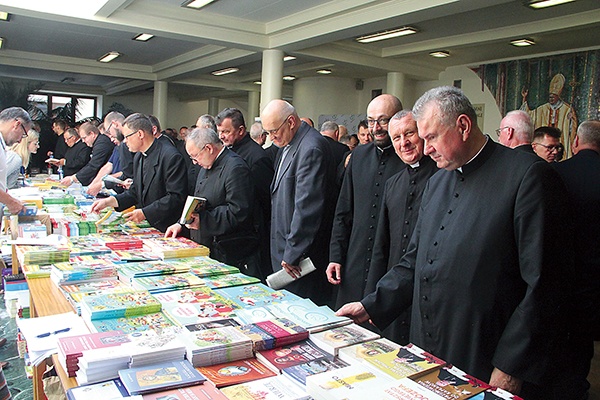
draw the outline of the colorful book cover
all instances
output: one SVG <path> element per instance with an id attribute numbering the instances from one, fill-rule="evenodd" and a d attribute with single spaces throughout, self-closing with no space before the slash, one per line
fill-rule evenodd
<path id="1" fill-rule="evenodd" d="M 385 400 L 401 400 L 410 399 L 433 400 L 443 400 L 445 398 L 431 391 L 408 378 L 403 378 L 388 385 L 383 388 L 382 398 Z"/>
<path id="2" fill-rule="evenodd" d="M 161 312 L 137 316 L 108 319 L 96 320 L 90 321 L 90 327 L 97 332 L 104 332 L 114 330 L 120 330 L 127 334 L 137 332 L 142 332 L 148 330 L 154 330 L 159 331 L 163 329 L 171 327 L 175 325 L 170 319 Z"/>
<path id="3" fill-rule="evenodd" d="M 119 371 L 119 376 L 130 395 L 135 395 L 170 389 L 198 384 L 203 382 L 207 379 L 193 367 L 189 361 L 185 360 L 173 361 L 136 368 L 132 368 Z"/>
<path id="4" fill-rule="evenodd" d="M 205 287 L 181 290 L 154 294 L 155 296 L 163 305 L 163 311 L 167 314 L 181 326 L 204 322 L 210 322 L 210 320 L 226 318 L 232 316 L 238 307 L 232 301 Z"/>
<path id="5" fill-rule="evenodd" d="M 329 330 L 311 334 L 311 339 L 316 345 L 333 354 L 337 355 L 340 348 L 367 341 L 379 338 L 379 335 L 367 329 L 355 324 L 351 324 L 340 327 L 333 328 Z"/>
<path id="6" fill-rule="evenodd" d="M 326 306 L 318 306 L 308 299 L 298 299 L 300 300 L 286 301 L 275 304 L 268 305 L 267 308 L 271 313 L 280 317 L 290 319 L 310 331 L 315 332 L 337 326 L 350 324 L 352 321 L 348 318 L 335 315 L 335 312 Z"/>
<path id="7" fill-rule="evenodd" d="M 204 384 L 196 385 L 183 388 L 180 388 L 157 392 L 143 395 L 143 400 L 229 400 L 222 392 L 209 382 L 205 382 Z"/>
<path id="8" fill-rule="evenodd" d="M 255 284 L 261 281 L 257 278 L 249 276 L 239 273 L 234 273 L 236 274 L 231 274 L 219 276 L 202 278 L 208 288 L 221 288 L 251 284 Z"/>
<path id="9" fill-rule="evenodd" d="M 350 363 L 354 363 L 356 360 L 362 362 L 379 354 L 390 353 L 397 353 L 401 346 L 385 338 L 379 338 L 381 339 L 372 340 L 346 347 L 340 349 L 338 353 L 339 357 Z"/>
<path id="10" fill-rule="evenodd" d="M 268 349 L 272 349 L 275 345 L 275 338 L 271 335 L 260 328 L 254 324 L 247 324 L 245 325 L 240 325 L 237 329 L 252 340 L 254 348 L 257 351 Z"/>
<path id="11" fill-rule="evenodd" d="M 161 303 L 147 291 L 137 291 L 133 292 L 117 293 L 102 294 L 84 297 L 80 304 L 82 315 L 84 318 L 88 318 L 92 320 L 114 318 L 154 313 L 161 311 Z"/>
<path id="12" fill-rule="evenodd" d="M 209 329 L 213 329 L 227 327 L 236 327 L 241 325 L 233 318 L 224 318 L 222 319 L 216 319 L 205 322 L 201 322 L 187 325 L 185 327 L 188 331 L 192 332 Z"/>
<path id="13" fill-rule="evenodd" d="M 308 338 L 309 334 L 306 329 L 285 318 L 276 318 L 276 319 L 258 322 L 254 324 L 275 338 L 275 346 L 277 347 L 300 341 Z"/>
<path id="14" fill-rule="evenodd" d="M 310 361 L 283 369 L 283 374 L 293 379 L 302 386 L 306 386 L 306 378 L 309 376 L 346 367 L 350 365 L 344 361 L 336 357 L 337 358 L 330 359 L 324 358 Z"/>
<path id="15" fill-rule="evenodd" d="M 264 378 L 277 375 L 255 359 L 240 360 L 215 365 L 197 368 L 202 374 L 219 388 Z"/>
<path id="16" fill-rule="evenodd" d="M 311 397 L 298 386 L 289 380 L 289 378 L 280 375 L 273 377 L 267 378 L 248 382 L 223 388 L 221 390 L 229 400 L 307 400 Z"/>
<path id="17" fill-rule="evenodd" d="M 244 324 L 250 324 L 262 321 L 264 321 L 276 318 L 267 308 L 263 307 L 254 307 L 250 308 L 245 308 L 239 309 L 235 311 L 235 316 Z"/>
<path id="18" fill-rule="evenodd" d="M 300 342 L 272 349 L 258 351 L 256 355 L 257 359 L 258 359 L 274 371 L 282 371 L 283 369 L 304 363 L 325 358 L 329 359 L 333 359 L 332 355 L 326 352 L 315 345 L 309 340 L 305 340 Z"/>
<path id="19" fill-rule="evenodd" d="M 489 385 L 469 375 L 463 371 L 453 366 L 449 365 L 430 372 L 414 379 L 418 384 L 437 394 L 445 399 L 453 399 L 457 400 L 470 398 L 490 388 Z"/>
<path id="20" fill-rule="evenodd" d="M 473 400 L 523 400 L 522 398 L 507 391 L 499 388 L 491 388 L 471 398 Z"/>
<path id="21" fill-rule="evenodd" d="M 354 400 L 371 399 L 377 399 L 381 398 L 382 388 L 392 382 L 392 379 L 388 376 L 371 369 L 363 365 L 350 365 L 346 367 L 325 372 L 318 374 L 307 376 L 306 381 L 306 388 L 308 393 L 315 398 L 340 399 L 350 399 Z"/>
<path id="22" fill-rule="evenodd" d="M 396 352 L 391 352 L 379 354 L 366 358 L 366 361 L 371 365 L 386 373 L 396 379 L 400 379 L 406 377 L 414 378 L 424 374 L 434 369 L 440 368 L 446 364 L 444 361 L 428 353 L 413 344 L 409 346 L 402 347 Z"/>
<path id="23" fill-rule="evenodd" d="M 190 332 L 184 335 L 186 342 L 192 346 L 187 348 L 195 351 L 204 351 L 208 349 L 214 349 L 230 347 L 234 345 L 247 343 L 251 340 L 236 328 L 232 327 L 224 327 L 222 328 L 210 329 L 193 332 Z"/>
<path id="24" fill-rule="evenodd" d="M 209 249 L 206 247 L 186 238 L 181 237 L 171 238 L 160 237 L 158 238 L 143 239 L 146 246 L 154 253 L 164 259 L 204 256 L 209 256 Z"/>
<path id="25" fill-rule="evenodd" d="M 127 282 L 131 282 L 131 278 L 138 277 L 160 275 L 188 272 L 190 268 L 183 267 L 177 263 L 161 261 L 150 261 L 146 262 L 135 262 L 123 264 L 118 268 L 119 278 Z"/>
<path id="26" fill-rule="evenodd" d="M 159 293 L 165 291 L 195 287 L 204 285 L 204 281 L 191 273 L 181 273 L 177 274 L 174 274 L 151 276 L 132 278 L 132 285 L 143 290 L 147 290 L 151 293 Z"/>
<path id="27" fill-rule="evenodd" d="M 237 286 L 219 289 L 219 292 L 230 299 L 243 308 L 256 307 L 264 306 L 269 304 L 281 302 L 287 297 L 280 291 L 276 291 L 261 283 L 256 283 L 256 284 Z"/>

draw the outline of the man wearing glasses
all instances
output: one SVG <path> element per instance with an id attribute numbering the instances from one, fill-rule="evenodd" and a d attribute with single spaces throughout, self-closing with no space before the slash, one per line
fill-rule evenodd
<path id="1" fill-rule="evenodd" d="M 25 137 L 32 124 L 29 114 L 23 109 L 19 107 L 10 107 L 0 112 L 0 203 L 5 204 L 11 214 L 18 214 L 24 207 L 23 203 L 19 200 L 7 193 L 7 183 L 6 174 L 7 170 L 6 157 L 6 153 L 7 147 L 19 142 Z M 0 210 L 0 221 L 2 216 Z"/>
<path id="2" fill-rule="evenodd" d="M 561 131 L 557 128 L 546 126 L 537 128 L 534 132 L 534 136 L 532 146 L 535 153 L 541 158 L 550 163 L 559 161 L 564 151 L 563 145 L 560 143 Z"/>
<path id="3" fill-rule="evenodd" d="M 360 146 L 355 149 L 346 169 L 335 213 L 330 246 L 330 256 L 326 274 L 330 283 L 339 287 L 336 305 L 339 307 L 346 303 L 359 300 L 363 297 L 371 261 L 380 208 L 386 181 L 406 166 L 395 152 L 388 131 L 389 120 L 403 107 L 399 99 L 393 95 L 383 94 L 372 100 L 367 108 L 367 121 L 373 142 Z"/>
<path id="4" fill-rule="evenodd" d="M 64 158 L 50 162 L 52 164 L 56 166 L 62 166 L 64 174 L 68 176 L 76 174 L 80 170 L 89 162 L 92 149 L 85 144 L 80 138 L 78 132 L 72 128 L 68 128 L 63 135 L 65 143 L 67 144 L 68 148 L 65 154 Z"/>

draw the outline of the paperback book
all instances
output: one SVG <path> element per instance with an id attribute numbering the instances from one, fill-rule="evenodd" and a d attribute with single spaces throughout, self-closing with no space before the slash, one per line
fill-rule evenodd
<path id="1" fill-rule="evenodd" d="M 103 332 L 115 330 L 120 330 L 127 334 L 137 332 L 143 332 L 149 330 L 159 331 L 163 329 L 169 328 L 175 325 L 163 312 L 127 317 L 108 319 L 104 319 L 89 321 L 90 330 L 97 332 Z"/>
<path id="2" fill-rule="evenodd" d="M 286 296 L 282 291 L 276 291 L 261 283 L 254 284 L 237 286 L 219 289 L 219 293 L 225 296 L 233 301 L 242 308 L 258 307 L 280 302 L 286 300 L 291 299 L 291 296 Z M 294 297 L 298 298 L 295 294 Z"/>
<path id="3" fill-rule="evenodd" d="M 123 385 L 120 379 L 113 379 L 106 381 L 84 386 L 80 386 L 71 388 L 66 391 L 67 400 L 79 400 L 102 399 L 109 399 L 111 400 L 129 397 L 129 394 Z"/>
<path id="4" fill-rule="evenodd" d="M 169 389 L 194 385 L 204 382 L 207 379 L 200 373 L 186 360 L 166 362 L 138 368 L 125 369 L 118 372 L 122 382 L 129 394 L 134 395 L 149 393 Z"/>
<path id="5" fill-rule="evenodd" d="M 229 400 L 309 400 L 311 397 L 297 385 L 292 382 L 286 377 L 282 375 L 253 381 L 222 388 L 221 390 Z"/>
<path id="6" fill-rule="evenodd" d="M 250 284 L 255 284 L 261 281 L 257 278 L 249 276 L 239 273 L 217 276 L 203 278 L 204 281 L 207 287 L 214 289 L 245 285 Z"/>
<path id="7" fill-rule="evenodd" d="M 204 281 L 193 274 L 189 273 L 180 273 L 174 274 L 140 277 L 138 278 L 132 278 L 132 287 L 140 289 L 147 290 L 151 293 L 158 293 L 172 290 L 199 287 L 204 285 Z"/>
<path id="8" fill-rule="evenodd" d="M 202 256 L 208 256 L 210 252 L 208 248 L 189 239 L 181 237 L 171 238 L 160 237 L 158 238 L 143 239 L 146 246 L 148 248 L 155 254 L 159 256 L 163 259 L 178 258 Z"/>
<path id="9" fill-rule="evenodd" d="M 436 357 L 416 346 L 412 345 L 402 347 L 396 352 L 383 353 L 374 355 L 365 359 L 370 365 L 389 375 L 395 379 L 400 379 L 406 377 L 415 378 L 436 369 L 443 367 L 446 363 L 442 360 Z"/>
<path id="10" fill-rule="evenodd" d="M 281 373 L 283 369 L 308 362 L 323 359 L 333 359 L 333 355 L 326 352 L 315 345 L 309 340 L 305 340 L 300 342 L 272 349 L 257 351 L 256 358 L 273 371 L 277 373 Z"/>
<path id="11" fill-rule="evenodd" d="M 133 291 L 135 292 L 116 293 L 102 294 L 84 297 L 80 304 L 82 317 L 89 320 L 94 320 L 126 317 L 160 312 L 162 307 L 160 302 L 147 291 Z"/>
<path id="12" fill-rule="evenodd" d="M 309 376 L 346 367 L 350 365 L 350 364 L 336 357 L 331 359 L 326 358 L 310 361 L 283 369 L 283 374 L 289 377 L 303 387 L 306 387 L 306 378 Z"/>
<path id="13" fill-rule="evenodd" d="M 185 388 L 172 389 L 143 395 L 143 400 L 229 400 L 222 392 L 209 382 L 208 381 L 203 384 L 185 387 Z"/>
<path id="14" fill-rule="evenodd" d="M 180 219 L 179 223 L 183 225 L 191 223 L 193 220 L 192 214 L 197 213 L 205 209 L 206 205 L 206 198 L 193 196 L 188 196 L 184 205 Z"/>
<path id="15" fill-rule="evenodd" d="M 335 312 L 326 306 L 318 306 L 308 299 L 296 299 L 268 305 L 266 308 L 273 314 L 281 318 L 286 318 L 292 320 L 312 333 L 330 329 L 335 327 L 347 325 L 353 322 L 348 318 L 335 315 Z"/>
<path id="16" fill-rule="evenodd" d="M 404 378 L 395 381 L 383 388 L 382 399 L 389 400 L 405 400 L 410 399 L 433 400 L 444 400 L 445 398 L 435 393 L 420 385 L 416 382 L 408 378 Z"/>
<path id="17" fill-rule="evenodd" d="M 338 353 L 338 356 L 342 359 L 350 363 L 356 363 L 356 361 L 363 362 L 377 355 L 387 353 L 397 353 L 401 346 L 385 338 L 378 339 L 372 340 L 341 348 Z"/>
<path id="18" fill-rule="evenodd" d="M 253 357 L 252 340 L 234 327 L 223 327 L 222 328 L 210 329 L 186 333 L 181 336 L 186 344 L 187 354 L 187 358 L 196 367 L 211 365 Z"/>
<path id="19" fill-rule="evenodd" d="M 319 374 L 311 375 L 306 378 L 306 389 L 309 394 L 315 398 L 320 399 L 344 399 L 351 400 L 380 399 L 382 396 L 382 388 L 392 382 L 392 378 L 369 368 L 363 365 L 350 365 L 343 368 L 327 371 Z"/>
<path id="20" fill-rule="evenodd" d="M 219 388 L 265 378 L 277 375 L 257 360 L 253 358 L 248 359 L 235 361 L 197 368 L 202 374 Z"/>
<path id="21" fill-rule="evenodd" d="M 226 264 L 213 259 L 207 256 L 201 256 L 197 257 L 176 260 L 178 261 L 190 265 L 190 272 L 191 272 L 200 277 L 205 277 L 231 274 L 240 272 L 238 268 Z"/>
<path id="22" fill-rule="evenodd" d="M 437 394 L 445 399 L 453 399 L 457 400 L 470 398 L 490 388 L 489 385 L 469 375 L 463 371 L 451 365 L 449 365 L 430 372 L 414 379 L 420 385 Z"/>
<path id="23" fill-rule="evenodd" d="M 351 324 L 312 334 L 310 336 L 311 341 L 329 353 L 337 356 L 340 349 L 351 345 L 379 338 L 379 335 L 367 329 L 353 323 Z"/>

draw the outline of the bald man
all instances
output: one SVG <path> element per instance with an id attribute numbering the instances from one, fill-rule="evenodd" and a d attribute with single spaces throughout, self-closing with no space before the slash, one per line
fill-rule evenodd
<path id="1" fill-rule="evenodd" d="M 332 162 L 330 150 L 325 139 L 316 130 L 300 120 L 293 106 L 282 100 L 273 100 L 267 104 L 261 114 L 262 127 L 269 135 L 274 144 L 280 148 L 275 163 L 275 174 L 271 189 L 272 208 L 271 217 L 271 258 L 274 271 L 285 269 L 291 276 L 299 277 L 299 262 L 308 256 L 316 267 L 316 271 L 289 284 L 286 289 L 300 296 L 309 298 L 319 305 L 331 302 L 331 288 L 324 277 L 328 259 L 328 249 L 335 199 L 333 193 L 335 174 L 335 167 Z"/>
<path id="2" fill-rule="evenodd" d="M 403 108 L 400 100 L 393 95 L 383 94 L 372 100 L 367 109 L 367 122 L 374 141 L 356 148 L 346 168 L 335 214 L 330 247 L 330 262 L 326 271 L 329 282 L 339 286 L 337 301 L 338 307 L 348 302 L 360 300 L 366 293 L 364 293 L 371 261 L 380 208 L 386 181 L 406 167 L 395 152 L 388 131 L 389 120 Z"/>

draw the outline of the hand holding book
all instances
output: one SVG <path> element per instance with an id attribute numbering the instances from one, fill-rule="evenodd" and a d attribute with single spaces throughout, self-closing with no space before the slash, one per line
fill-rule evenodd
<path id="1" fill-rule="evenodd" d="M 201 197 L 188 196 L 181 215 L 179 223 L 183 225 L 190 224 L 194 223 L 194 217 L 191 215 L 201 211 L 205 209 L 206 205 L 206 199 Z"/>

